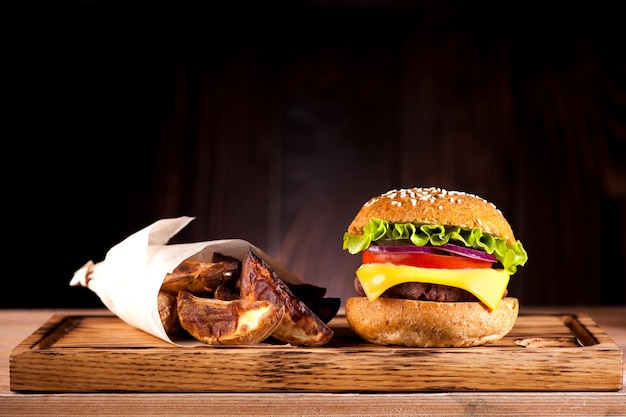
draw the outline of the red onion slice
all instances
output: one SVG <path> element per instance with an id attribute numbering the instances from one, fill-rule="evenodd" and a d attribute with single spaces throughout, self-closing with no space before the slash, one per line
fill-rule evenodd
<path id="1" fill-rule="evenodd" d="M 470 258 L 482 260 L 492 262 L 496 262 L 496 258 L 495 255 L 479 250 L 463 246 L 448 243 L 437 247 L 438 249 L 459 255 L 465 256 Z"/>
<path id="2" fill-rule="evenodd" d="M 409 246 L 394 246 L 372 245 L 367 249 L 373 252 L 396 253 L 400 253 L 404 252 L 415 253 L 440 254 L 442 251 L 484 261 L 492 262 L 496 262 L 496 257 L 492 254 L 479 250 L 448 243 L 438 246 L 417 246 L 413 245 Z"/>

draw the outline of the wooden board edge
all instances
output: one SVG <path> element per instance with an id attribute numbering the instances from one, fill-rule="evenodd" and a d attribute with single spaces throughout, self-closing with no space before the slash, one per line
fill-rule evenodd
<path id="1" fill-rule="evenodd" d="M 52 333 L 65 320 L 71 316 L 59 314 L 54 314 L 31 334 L 24 339 L 16 346 L 11 351 L 10 356 L 12 357 L 33 349 L 33 347 L 45 340 L 46 336 Z"/>
<path id="2" fill-rule="evenodd" d="M 594 346 L 598 348 L 607 349 L 615 349 L 623 352 L 619 345 L 600 327 L 590 315 L 584 313 L 582 314 L 577 314 L 573 315 L 580 324 L 595 338 L 597 342 Z M 569 328 L 574 332 L 571 327 Z"/>
<path id="3" fill-rule="evenodd" d="M 163 365 L 175 363 L 171 351 L 160 349 L 141 350 L 128 349 L 121 353 L 112 354 L 108 349 L 95 352 L 80 350 L 73 352 L 33 351 L 27 352 L 17 358 L 15 375 L 11 377 L 11 389 L 15 391 L 42 392 L 292 392 L 360 393 L 365 392 L 424 392 L 503 391 L 512 392 L 535 391 L 619 391 L 622 387 L 622 370 L 616 368 L 617 352 L 593 351 L 582 349 L 570 352 L 581 365 L 575 369 L 563 357 L 563 351 L 558 349 L 517 349 L 513 360 L 504 352 L 486 355 L 484 350 L 459 351 L 443 350 L 430 359 L 427 366 L 420 364 L 420 352 L 405 357 L 411 360 L 391 374 L 405 382 L 398 386 L 393 379 L 372 381 L 371 369 L 388 366 L 388 353 L 378 350 L 358 355 L 358 359 L 337 359 L 330 355 L 316 358 L 317 371 L 310 366 L 310 349 L 294 349 L 283 353 L 288 366 L 277 364 L 275 355 L 263 349 L 245 349 L 236 361 L 216 361 L 219 350 L 186 350 L 177 356 L 182 364 L 195 364 L 182 374 L 177 367 L 173 373 L 163 370 Z M 454 358 L 460 354 L 466 362 L 486 365 L 492 371 L 478 378 L 466 379 L 467 370 Z M 331 380 L 321 376 L 319 367 L 329 371 L 332 376 Z M 524 363 L 524 372 L 517 374 L 518 363 Z M 46 366 L 51 366 L 58 374 L 48 372 Z M 81 375 L 75 370 L 91 370 Z M 546 366 L 550 366 L 551 372 L 545 373 Z M 241 363 L 248 364 L 243 371 Z M 363 366 L 363 360 L 371 365 Z"/>
<path id="4" fill-rule="evenodd" d="M 583 314 L 573 315 L 599 342 L 591 346 L 582 346 L 580 353 L 581 357 L 585 358 L 590 369 L 597 367 L 597 371 L 605 376 L 604 384 L 601 388 L 596 387 L 587 390 L 592 391 L 617 391 L 623 388 L 622 384 L 623 378 L 623 355 L 622 351 L 595 322 L 590 316 Z M 46 355 L 45 348 L 59 338 L 64 332 L 72 327 L 72 323 L 91 316 L 75 315 L 54 315 L 38 329 L 15 348 L 11 353 L 11 372 L 17 363 L 20 367 L 34 357 L 38 360 L 42 359 L 40 355 Z M 66 387 L 57 390 L 42 386 L 28 391 L 19 378 L 9 380 L 13 391 L 58 392 L 73 392 Z M 598 350 L 601 355 L 598 361 L 589 359 L 590 350 Z M 580 391 L 590 387 L 585 386 L 572 386 L 565 387 L 565 391 Z M 603 364 L 610 364 L 612 368 L 619 361 L 619 370 L 615 368 L 608 373 L 602 368 Z M 434 392 L 443 391 L 424 386 L 422 390 L 417 388 L 416 392 Z M 554 354 L 556 349 L 545 348 L 541 350 L 547 354 Z M 266 392 L 284 391 L 284 387 L 273 387 Z M 199 391 L 183 391 L 186 392 L 225 392 L 223 391 L 209 391 L 203 389 Z M 91 387 L 77 392 L 95 392 Z M 338 392 L 334 390 L 326 391 L 319 387 L 316 392 Z M 55 352 L 54 356 L 58 359 L 64 355 Z M 300 349 L 300 353 L 305 354 L 309 349 Z M 296 390 L 295 392 L 312 392 L 305 390 Z M 542 391 L 556 391 L 553 388 Z M 158 390 L 144 392 L 164 392 Z M 445 391 L 454 391 L 448 387 Z M 520 391 L 515 389 L 510 392 Z M 566 316 L 558 314 L 556 316 Z M 480 389 L 484 391 L 490 390 Z"/>

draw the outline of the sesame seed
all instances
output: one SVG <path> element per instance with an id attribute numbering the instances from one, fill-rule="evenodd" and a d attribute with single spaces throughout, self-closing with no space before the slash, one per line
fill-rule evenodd
<path id="1" fill-rule="evenodd" d="M 464 202 L 463 196 L 481 200 L 485 203 L 489 204 L 493 207 L 502 215 L 501 211 L 496 206 L 485 199 L 474 194 L 455 190 L 448 190 L 438 187 L 416 187 L 414 188 L 407 188 L 393 189 L 367 201 L 364 205 L 365 207 L 377 204 L 383 199 L 387 200 L 391 204 L 396 207 L 402 207 L 403 204 L 410 204 L 415 207 L 422 202 L 429 203 L 443 211 L 443 205 L 439 205 L 439 199 L 446 199 L 451 204 Z"/>

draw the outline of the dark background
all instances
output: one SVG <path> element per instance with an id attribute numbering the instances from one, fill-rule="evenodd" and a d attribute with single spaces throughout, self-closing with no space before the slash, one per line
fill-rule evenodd
<path id="1" fill-rule="evenodd" d="M 197 218 L 173 240 L 182 242 L 239 237 L 264 249 L 305 281 L 328 287 L 328 296 L 352 296 L 352 279 L 359 260 L 341 250 L 342 235 L 363 202 L 392 188 L 432 185 L 475 193 L 497 204 L 530 254 L 530 261 L 512 278 L 509 291 L 527 305 L 626 304 L 626 29 L 616 1 L 557 5 L 543 2 L 306 1 L 215 2 L 199 7 L 188 3 L 78 2 L 4 2 L 0 4 L 3 206 L 5 229 L 3 289 L 0 307 L 89 307 L 102 305 L 89 289 L 68 287 L 73 272 L 89 260 L 101 261 L 110 247 L 159 218 L 189 215 Z"/>

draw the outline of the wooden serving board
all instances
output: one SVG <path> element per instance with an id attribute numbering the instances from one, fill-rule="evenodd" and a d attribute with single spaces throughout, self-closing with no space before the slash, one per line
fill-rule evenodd
<path id="1" fill-rule="evenodd" d="M 415 348 L 371 345 L 361 340 L 352 332 L 343 316 L 334 318 L 330 324 L 336 333 L 329 344 L 316 348 L 273 345 L 250 347 L 213 347 L 183 348 L 174 346 L 128 325 L 115 316 L 55 316 L 12 350 L 10 360 L 10 388 L 15 391 L 43 392 L 371 392 L 504 391 L 616 391 L 622 388 L 622 351 L 590 317 L 585 315 L 521 315 L 511 332 L 499 342 L 481 347 L 461 348 Z"/>

